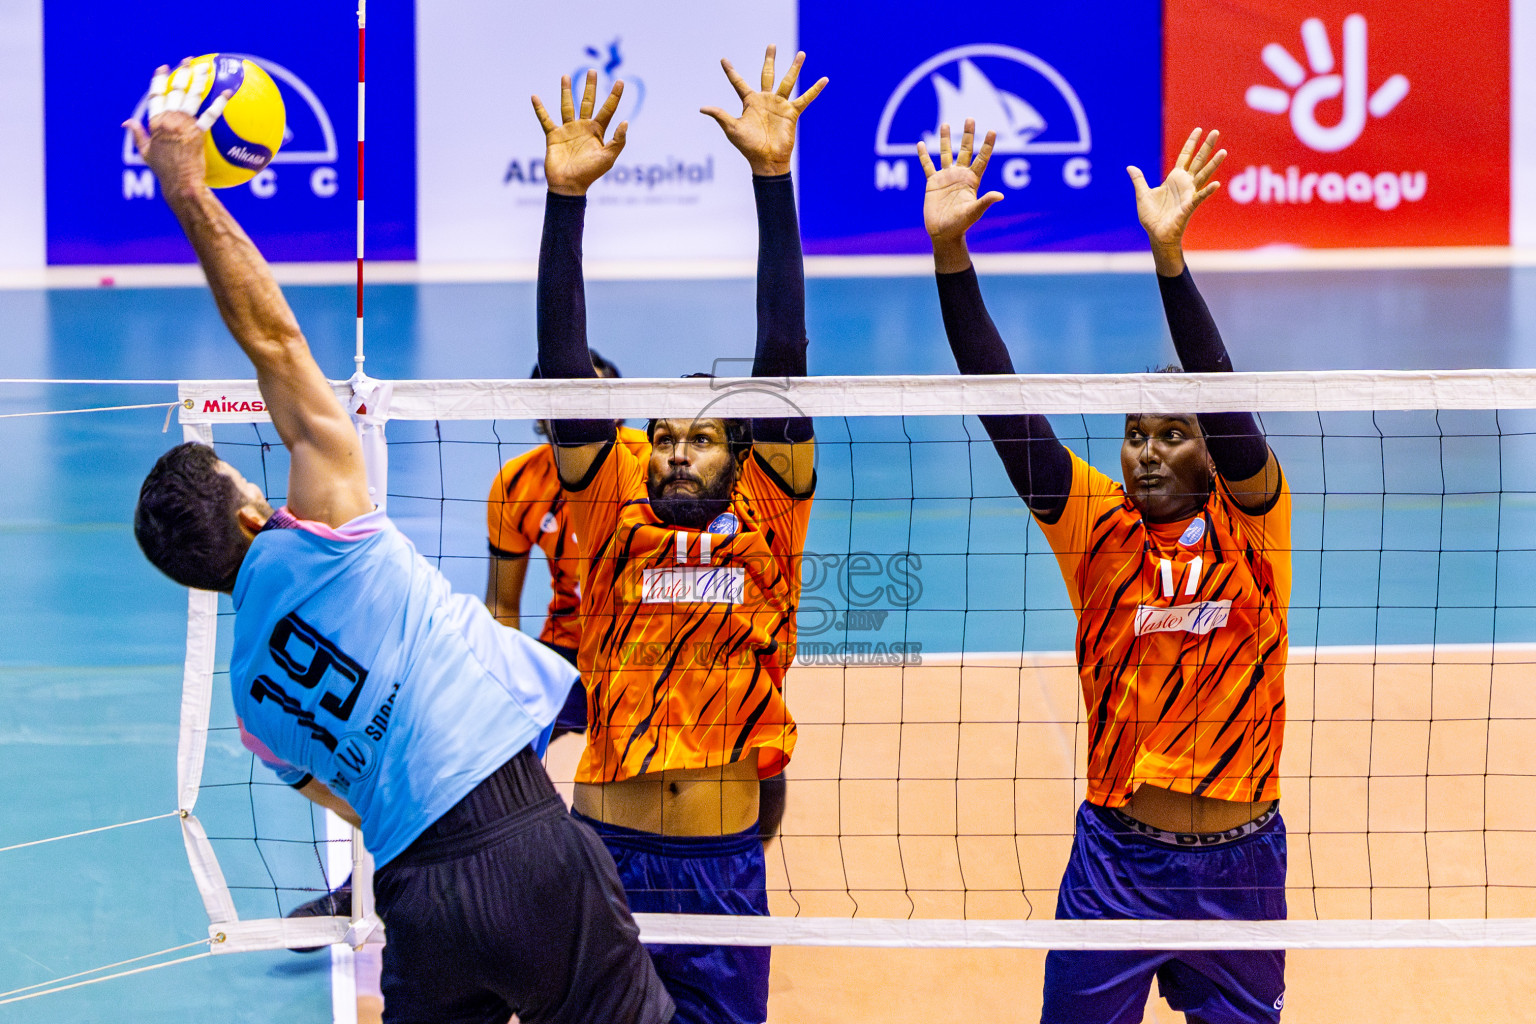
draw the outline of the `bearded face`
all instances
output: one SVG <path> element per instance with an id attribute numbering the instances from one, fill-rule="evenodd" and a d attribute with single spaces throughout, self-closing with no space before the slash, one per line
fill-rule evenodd
<path id="1" fill-rule="evenodd" d="M 670 525 L 700 530 L 729 508 L 740 465 L 732 454 L 724 421 L 719 419 L 663 419 L 657 421 L 652 431 L 652 450 L 648 468 L 647 487 L 651 505 L 659 519 Z"/>

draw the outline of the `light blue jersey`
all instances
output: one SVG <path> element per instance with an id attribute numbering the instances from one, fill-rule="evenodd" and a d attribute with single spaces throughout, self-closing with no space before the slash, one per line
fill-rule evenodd
<path id="1" fill-rule="evenodd" d="M 251 746 L 290 786 L 312 776 L 349 803 L 361 819 L 366 845 L 382 867 L 509 758 L 547 734 L 578 674 L 563 658 L 522 633 L 498 624 L 480 601 L 452 591 L 445 577 L 421 557 L 381 510 L 376 510 L 336 529 L 295 519 L 282 509 L 251 544 L 232 593 L 236 612 L 231 672 L 234 706 Z"/>

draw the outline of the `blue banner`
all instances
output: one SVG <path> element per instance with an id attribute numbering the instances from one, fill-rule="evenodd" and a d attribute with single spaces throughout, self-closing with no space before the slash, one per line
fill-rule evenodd
<path id="1" fill-rule="evenodd" d="M 287 118 L 286 140 L 274 161 L 248 184 L 221 190 L 219 196 L 269 259 L 285 261 L 349 260 L 356 255 L 357 26 L 353 3 L 271 0 L 255 5 L 213 5 L 162 18 L 138 5 L 115 2 L 46 0 L 44 7 L 47 222 L 47 252 L 50 265 L 188 262 L 195 256 L 121 123 L 131 116 L 143 117 L 147 86 L 155 66 L 211 51 L 247 56 L 264 66 L 283 93 Z M 415 54 L 414 4 L 409 0 L 373 0 L 368 27 L 367 257 L 409 261 L 416 256 Z"/>
<path id="2" fill-rule="evenodd" d="M 1145 247 L 1124 166 L 1135 163 L 1154 181 L 1161 175 L 1161 2 L 1134 0 L 1045 5 L 988 0 L 952 17 L 910 0 L 844 0 L 800 5 L 800 47 L 808 53 L 805 82 L 826 73 L 832 81 L 801 122 L 799 168 L 805 251 L 824 255 L 928 252 L 921 214 L 924 176 L 915 152 L 922 139 L 938 161 L 938 124 L 951 123 L 957 148 L 964 118 L 975 117 L 979 137 L 990 128 L 999 136 L 981 187 L 1006 195 L 971 232 L 972 248 L 983 251 L 1060 250 L 1124 250 Z"/>

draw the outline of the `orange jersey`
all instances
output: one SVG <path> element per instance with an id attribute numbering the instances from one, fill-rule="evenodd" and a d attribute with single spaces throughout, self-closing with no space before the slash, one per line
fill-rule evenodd
<path id="1" fill-rule="evenodd" d="M 1168 524 L 1146 524 L 1119 484 L 1073 455 L 1072 492 L 1058 521 L 1040 524 L 1058 559 L 1078 621 L 1076 653 L 1088 717 L 1088 801 L 1107 807 L 1123 806 L 1141 783 L 1179 792 L 1241 802 L 1276 800 L 1284 718 L 1284 677 L 1288 651 L 1286 619 L 1291 585 L 1291 494 L 1283 479 L 1278 497 L 1262 515 L 1243 512 L 1220 479 L 1199 517 Z"/>
<path id="2" fill-rule="evenodd" d="M 661 770 L 717 766 L 741 760 L 747 750 L 759 749 L 759 775 L 766 778 L 781 771 L 793 752 L 797 732 L 782 695 L 783 679 L 794 655 L 801 558 L 812 501 L 788 495 L 753 454 L 745 462 L 730 504 L 736 532 L 717 519 L 714 533 L 674 528 L 659 521 L 648 501 L 645 460 L 619 444 L 608 452 L 585 489 L 567 492 L 567 504 L 584 562 L 578 666 L 589 692 L 587 744 L 574 780 L 601 784 Z"/>
<path id="3" fill-rule="evenodd" d="M 579 645 L 580 582 L 577 547 L 550 445 L 544 443 L 506 463 L 492 484 L 487 505 L 487 529 L 493 557 L 525 556 L 535 545 L 543 551 L 550 569 L 552 595 L 539 639 L 548 644 L 573 649 Z M 644 431 L 621 426 L 618 432 L 618 441 L 645 456 L 650 444 Z"/>

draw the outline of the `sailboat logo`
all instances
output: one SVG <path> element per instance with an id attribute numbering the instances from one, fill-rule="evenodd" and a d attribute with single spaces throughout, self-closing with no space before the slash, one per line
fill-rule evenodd
<path id="1" fill-rule="evenodd" d="M 1070 83 L 1048 63 L 1025 50 L 996 44 L 974 44 L 943 51 L 914 68 L 899 84 L 886 103 L 877 128 L 876 149 L 877 156 L 913 156 L 919 137 L 930 150 L 937 150 L 939 125 L 947 123 L 957 128 L 968 118 L 974 118 L 979 131 L 997 131 L 996 154 L 1080 154 L 1091 150 L 1090 126 L 1081 101 Z M 936 114 L 928 131 L 914 132 L 911 127 L 912 114 L 902 115 L 903 125 L 893 136 L 893 126 L 908 100 L 925 101 L 923 85 L 931 87 Z M 991 78 L 976 60 L 983 59 L 993 71 Z M 1035 100 L 1033 104 L 1018 92 L 1029 92 Z M 1007 88 L 997 83 L 1006 74 Z M 1049 120 L 1040 107 L 1053 111 Z"/>
<path id="2" fill-rule="evenodd" d="M 955 85 L 937 71 L 929 77 L 938 98 L 940 124 L 960 125 L 969 117 L 974 117 L 978 125 L 997 126 L 996 153 L 1019 153 L 1027 151 L 1028 143 L 1048 126 L 1041 114 L 1023 98 L 996 87 L 969 58 L 959 61 L 959 85 Z M 923 133 L 923 139 L 930 152 L 937 151 L 939 143 L 937 130 Z"/>

